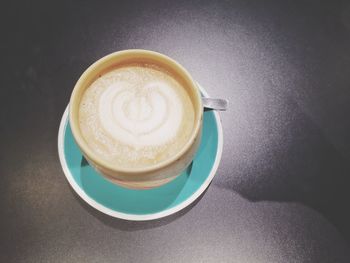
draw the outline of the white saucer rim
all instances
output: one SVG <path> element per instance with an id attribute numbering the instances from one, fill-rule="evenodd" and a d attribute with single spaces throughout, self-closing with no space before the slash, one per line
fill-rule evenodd
<path id="1" fill-rule="evenodd" d="M 219 113 L 217 111 L 213 111 L 215 116 L 218 133 L 218 145 L 215 160 L 208 177 L 206 179 L 198 189 L 188 198 L 184 201 L 177 205 L 171 208 L 155 213 L 142 215 L 134 214 L 130 214 L 121 212 L 110 209 L 97 202 L 86 194 L 75 181 L 72 176 L 67 164 L 64 153 L 64 136 L 67 124 L 68 111 L 69 105 L 67 105 L 62 117 L 59 128 L 58 137 L 58 153 L 60 162 L 64 173 L 69 183 L 76 193 L 86 202 L 91 206 L 101 212 L 113 217 L 126 220 L 135 221 L 143 221 L 159 219 L 168 216 L 177 212 L 183 209 L 188 206 L 196 200 L 207 188 L 214 177 L 218 168 L 219 164 L 221 160 L 223 147 L 223 133 L 221 121 Z M 197 83 L 202 93 L 206 97 L 208 97 L 208 93 Z"/>

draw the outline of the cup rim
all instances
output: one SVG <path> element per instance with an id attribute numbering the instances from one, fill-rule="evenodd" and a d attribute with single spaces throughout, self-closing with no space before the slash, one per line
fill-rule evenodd
<path id="1" fill-rule="evenodd" d="M 153 51 L 141 49 L 128 49 L 111 53 L 101 58 L 93 63 L 85 70 L 76 83 L 71 94 L 69 106 L 69 120 L 73 136 L 76 142 L 83 153 L 94 165 L 116 172 L 133 174 L 142 173 L 146 173 L 156 171 L 168 166 L 180 159 L 192 146 L 200 131 L 202 119 L 203 119 L 203 108 L 200 91 L 196 83 L 193 79 L 190 74 L 183 66 L 173 59 L 163 54 Z M 198 116 L 191 136 L 186 143 L 175 155 L 156 164 L 145 167 L 131 168 L 133 167 L 122 167 L 112 164 L 98 156 L 89 146 L 85 140 L 80 130 L 78 122 L 73 119 L 74 114 L 73 113 L 75 107 L 70 107 L 75 103 L 79 103 L 81 98 L 77 98 L 78 90 L 83 89 L 85 80 L 93 73 L 95 69 L 101 66 L 112 59 L 117 59 L 119 56 L 129 54 L 154 56 L 166 61 L 171 68 L 177 68 L 190 84 L 190 88 L 194 90 L 197 108 L 193 105 Z"/>

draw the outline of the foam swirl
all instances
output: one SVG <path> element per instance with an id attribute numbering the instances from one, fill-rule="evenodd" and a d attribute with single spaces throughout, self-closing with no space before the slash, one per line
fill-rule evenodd
<path id="1" fill-rule="evenodd" d="M 136 148 L 150 146 L 160 146 L 166 144 L 175 138 L 182 121 L 182 103 L 176 92 L 165 82 L 157 81 L 150 82 L 142 87 L 134 87 L 128 82 L 119 81 L 107 87 L 101 95 L 99 99 L 98 114 L 100 122 L 105 131 L 113 138 L 125 144 Z"/>

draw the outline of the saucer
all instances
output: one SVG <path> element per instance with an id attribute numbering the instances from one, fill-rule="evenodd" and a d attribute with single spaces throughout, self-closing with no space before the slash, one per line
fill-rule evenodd
<path id="1" fill-rule="evenodd" d="M 219 114 L 215 111 L 210 110 L 204 111 L 202 137 L 201 144 L 191 165 L 182 174 L 172 181 L 160 187 L 146 190 L 137 190 L 127 189 L 112 183 L 107 180 L 90 166 L 83 157 L 79 149 L 74 140 L 68 120 L 68 105 L 62 117 L 59 129 L 58 140 L 58 149 L 60 162 L 64 173 L 69 183 L 74 190 L 83 200 L 96 209 L 108 215 L 121 219 L 137 221 L 151 220 L 161 218 L 175 213 L 185 208 L 197 199 L 205 190 L 209 185 L 215 175 L 217 169 L 221 158 L 223 142 L 222 128 Z M 206 92 L 201 88 L 202 95 L 207 96 Z"/>

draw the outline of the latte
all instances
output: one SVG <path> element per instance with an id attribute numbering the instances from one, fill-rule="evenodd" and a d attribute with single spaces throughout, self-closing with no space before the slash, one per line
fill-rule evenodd
<path id="1" fill-rule="evenodd" d="M 176 76 L 170 73 L 154 64 L 133 63 L 118 66 L 99 76 L 85 91 L 81 99 L 79 107 L 79 126 L 84 139 L 91 150 L 108 162 L 123 167 L 143 168 L 164 161 L 178 153 L 188 141 L 194 129 L 195 117 L 195 111 L 189 95 Z"/>

